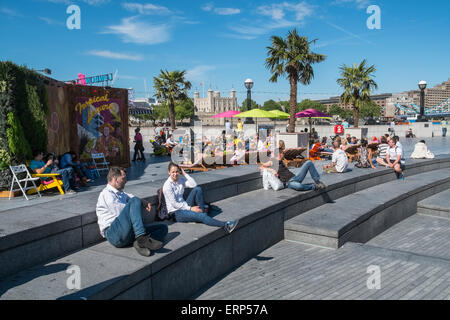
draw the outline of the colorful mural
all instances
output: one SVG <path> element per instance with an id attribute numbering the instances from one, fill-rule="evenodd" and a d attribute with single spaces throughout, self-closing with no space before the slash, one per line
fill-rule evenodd
<path id="1" fill-rule="evenodd" d="M 106 92 L 104 95 L 98 95 L 90 97 L 77 97 L 75 100 L 75 105 L 74 109 L 75 113 L 78 132 L 78 141 L 80 160 L 87 160 L 91 159 L 91 153 L 104 153 L 107 158 L 121 158 L 124 152 L 122 131 L 122 127 L 123 101 L 118 99 L 111 99 Z"/>

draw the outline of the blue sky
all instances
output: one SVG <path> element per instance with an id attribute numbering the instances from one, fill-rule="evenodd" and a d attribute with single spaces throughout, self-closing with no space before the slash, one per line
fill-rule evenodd
<path id="1" fill-rule="evenodd" d="M 340 88 L 336 83 L 341 65 L 359 63 L 364 59 L 377 67 L 376 78 L 379 88 L 375 93 L 398 92 L 417 88 L 417 83 L 423 79 L 433 86 L 450 78 L 450 23 L 448 18 L 450 0 L 417 1 L 413 0 L 305 0 L 299 1 L 249 0 L 245 1 L 171 0 L 146 1 L 136 0 L 0 0 L 0 25 L 1 39 L 0 60 L 7 60 L 36 69 L 49 67 L 55 80 L 76 79 L 79 72 L 88 76 L 118 72 L 114 87 L 135 88 L 137 98 L 145 96 L 144 79 L 146 79 L 149 94 L 153 95 L 153 77 L 159 74 L 160 69 L 187 70 L 187 77 L 192 83 L 193 89 L 190 94 L 197 88 L 200 95 L 210 87 L 228 96 L 232 86 L 237 90 L 239 104 L 246 98 L 243 82 L 249 77 L 255 81 L 252 98 L 260 103 L 270 99 L 288 100 L 289 85 L 287 80 L 281 77 L 277 83 L 269 83 L 270 73 L 264 66 L 271 35 L 286 36 L 288 31 L 296 27 L 299 33 L 317 41 L 312 51 L 327 55 L 326 61 L 314 66 L 315 78 L 309 86 L 299 86 L 299 99 L 321 99 L 340 94 Z M 69 30 L 65 24 L 69 16 L 65 11 L 70 4 L 77 4 L 81 10 L 81 30 Z M 381 29 L 370 30 L 365 23 L 370 16 L 366 11 L 368 5 L 378 5 L 381 10 Z"/>

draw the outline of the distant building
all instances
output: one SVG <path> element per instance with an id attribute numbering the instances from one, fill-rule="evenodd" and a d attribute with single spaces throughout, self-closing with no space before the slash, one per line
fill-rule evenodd
<path id="1" fill-rule="evenodd" d="M 387 99 L 385 115 L 387 117 L 393 117 L 396 115 L 402 115 L 406 113 L 406 112 L 396 107 L 395 104 L 406 107 L 406 108 L 410 108 L 411 104 L 414 103 L 414 96 L 407 93 L 394 93 L 391 97 Z"/>
<path id="2" fill-rule="evenodd" d="M 450 96 L 450 78 L 446 81 L 433 87 L 434 88 L 429 88 L 425 89 L 425 108 L 433 107 L 447 100 Z M 413 103 L 420 107 L 420 90 L 412 90 L 404 93 L 413 99 Z"/>
<path id="3" fill-rule="evenodd" d="M 425 107 L 433 107 L 441 103 L 450 97 L 450 79 L 449 77 L 448 81 L 444 82 L 441 84 L 437 85 L 434 87 L 425 89 Z"/>
<path id="4" fill-rule="evenodd" d="M 384 93 L 386 94 L 373 95 L 369 98 L 381 108 L 381 115 L 385 117 L 388 117 L 391 111 L 388 111 L 386 107 L 387 107 L 387 99 L 391 98 L 393 94 L 389 93 Z M 347 109 L 352 109 L 352 105 L 346 105 L 340 102 L 340 98 L 341 97 L 337 96 L 336 97 L 332 97 L 328 99 L 322 100 L 316 100 L 313 102 L 318 102 L 326 106 L 327 108 L 328 113 L 330 109 L 334 104 L 335 104 L 342 108 Z"/>
<path id="5" fill-rule="evenodd" d="M 131 101 L 133 102 L 129 104 L 129 114 L 133 115 L 142 114 L 152 114 L 154 105 L 157 105 L 157 101 L 155 99 L 149 98 L 138 98 Z"/>
<path id="6" fill-rule="evenodd" d="M 234 110 L 238 111 L 239 109 L 237 102 L 236 92 L 233 88 L 230 92 L 230 97 L 221 97 L 219 91 L 212 92 L 214 91 L 209 88 L 207 97 L 201 98 L 198 91 L 194 92 L 194 105 L 195 115 L 201 120 L 203 125 L 224 125 L 226 119 L 220 119 L 210 118 L 214 115 L 225 112 L 229 111 Z"/>

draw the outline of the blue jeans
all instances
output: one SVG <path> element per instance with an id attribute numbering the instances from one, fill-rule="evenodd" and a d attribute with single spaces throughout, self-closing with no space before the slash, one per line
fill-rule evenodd
<path id="1" fill-rule="evenodd" d="M 444 138 L 445 136 L 446 138 L 447 128 L 442 128 L 442 132 Z"/>
<path id="2" fill-rule="evenodd" d="M 226 223 L 212 218 L 207 215 L 204 211 L 204 207 L 205 205 L 203 197 L 203 193 L 201 188 L 197 186 L 191 191 L 186 200 L 187 204 L 192 207 L 196 205 L 200 207 L 203 212 L 199 213 L 189 210 L 179 210 L 175 211 L 175 220 L 178 222 L 196 222 L 203 223 L 210 226 L 224 227 Z"/>
<path id="3" fill-rule="evenodd" d="M 162 241 L 168 232 L 168 227 L 164 224 L 160 224 L 144 225 L 142 214 L 142 203 L 140 199 L 136 197 L 132 197 L 129 201 L 118 217 L 115 219 L 105 233 L 106 239 L 114 246 L 118 248 L 126 247 L 132 245 L 135 239 L 143 235 L 147 235 L 156 240 Z"/>
<path id="4" fill-rule="evenodd" d="M 303 184 L 301 183 L 304 179 L 307 173 L 309 172 L 314 181 L 317 183 L 320 181 L 320 176 L 317 171 L 312 161 L 307 161 L 307 162 L 303 164 L 300 170 L 295 177 L 292 178 L 288 183 L 287 187 L 293 189 L 297 191 L 304 191 L 315 190 L 315 188 L 314 184 Z"/>
<path id="5" fill-rule="evenodd" d="M 63 183 L 64 191 L 66 192 L 70 190 L 72 185 L 74 184 L 73 177 L 73 169 L 71 168 L 66 168 L 64 169 L 60 169 L 52 170 L 52 173 L 56 173 L 60 174 Z"/>

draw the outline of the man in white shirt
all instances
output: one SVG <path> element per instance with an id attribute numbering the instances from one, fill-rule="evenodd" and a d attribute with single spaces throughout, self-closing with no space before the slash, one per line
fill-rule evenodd
<path id="1" fill-rule="evenodd" d="M 146 201 L 138 198 L 131 194 L 125 193 L 123 190 L 127 181 L 125 169 L 118 167 L 111 167 L 107 177 L 108 183 L 99 196 L 96 208 L 96 212 L 101 235 L 105 238 L 114 246 L 118 248 L 126 247 L 132 244 L 138 253 L 144 256 L 150 256 L 151 252 L 160 249 L 163 245 L 162 241 L 168 231 L 167 225 L 163 224 L 144 225 L 143 220 L 143 208 L 150 213 L 151 205 Z"/>
<path id="2" fill-rule="evenodd" d="M 399 180 L 404 180 L 403 173 L 402 173 L 405 168 L 405 161 L 403 158 L 403 149 L 396 145 L 396 140 L 397 139 L 393 138 L 388 142 L 389 146 L 389 148 L 387 151 L 386 158 L 387 164 L 388 162 L 388 167 L 393 168 Z"/>
<path id="3" fill-rule="evenodd" d="M 325 165 L 323 166 L 323 170 L 327 173 L 344 173 L 347 168 L 348 164 L 348 158 L 345 152 L 345 151 L 340 148 L 340 141 L 336 138 L 333 144 L 335 150 L 332 156 L 332 161 L 330 165 Z"/>

